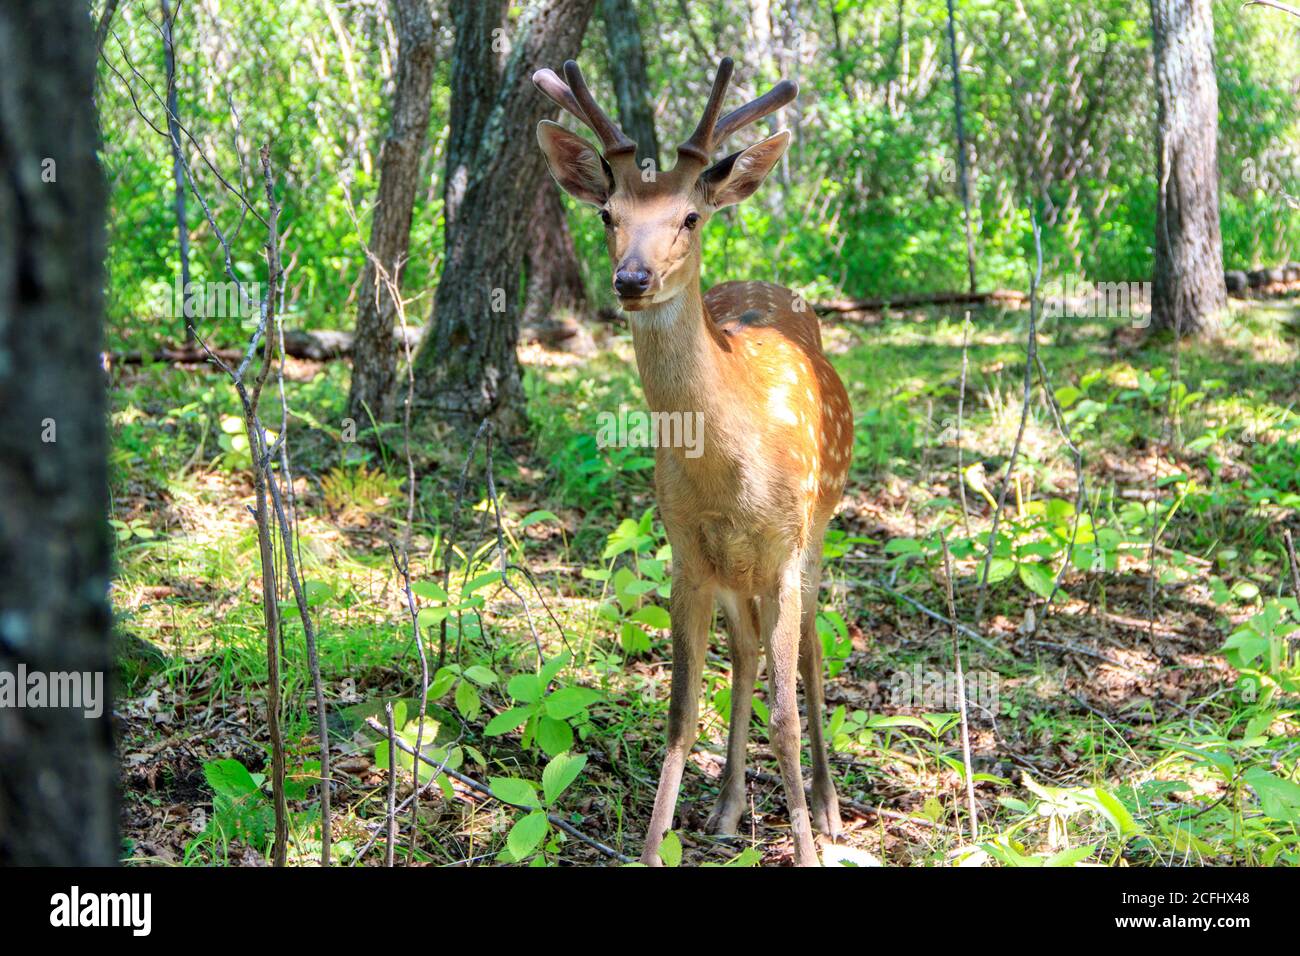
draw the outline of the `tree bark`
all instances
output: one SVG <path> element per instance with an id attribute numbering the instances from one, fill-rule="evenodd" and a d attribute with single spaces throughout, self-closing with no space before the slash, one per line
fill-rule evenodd
<path id="1" fill-rule="evenodd" d="M 356 325 L 348 416 L 364 428 L 373 416 L 377 423 L 393 418 L 396 353 L 393 344 L 400 281 L 408 251 L 413 208 L 420 183 L 420 163 L 428 131 L 434 63 L 435 30 L 427 0 L 389 0 L 398 39 L 398 58 L 391 130 L 381 150 L 379 187 L 372 223 Z M 381 280 L 376 261 L 389 281 Z"/>
<path id="2" fill-rule="evenodd" d="M 164 50 L 164 63 L 166 82 L 167 122 L 171 148 L 175 214 L 177 226 L 182 291 L 181 338 L 188 345 L 195 344 L 195 332 L 188 318 L 189 311 L 186 306 L 190 299 L 190 270 L 186 186 L 181 150 L 181 134 L 176 73 L 174 34 L 175 18 L 169 0 L 161 0 L 161 27 Z"/>
<path id="3" fill-rule="evenodd" d="M 968 272 L 968 291 L 972 294 L 977 293 L 977 279 L 971 215 L 971 192 L 964 120 L 963 91 L 960 72 L 960 58 L 957 49 L 954 0 L 947 0 L 947 28 L 950 50 L 955 120 L 960 197 L 962 202 Z"/>
<path id="4" fill-rule="evenodd" d="M 427 336 L 416 359 L 417 397 L 440 420 L 466 429 L 491 416 L 502 434 L 516 434 L 525 423 L 524 400 L 516 354 L 522 298 L 521 281 L 536 190 L 552 188 L 535 137 L 536 124 L 558 110 L 532 86 L 531 73 L 544 66 L 554 67 L 576 55 L 595 0 L 535 0 L 523 11 L 503 67 L 497 69 L 496 59 L 503 46 L 492 33 L 504 22 L 505 4 L 499 0 L 451 0 L 456 39 L 446 183 L 445 256 Z"/>
<path id="5" fill-rule="evenodd" d="M 111 865 L 119 858 L 115 766 L 111 731 L 110 550 L 107 528 L 107 440 L 104 375 L 98 363 L 103 316 L 105 185 L 96 159 L 97 133 L 93 102 L 95 55 L 93 27 L 83 0 L 44 0 L 40 3 L 0 3 L 0 58 L 6 74 L 0 100 L 0 256 L 0 609 L 0 674 L 78 672 L 99 678 L 101 714 L 90 718 L 82 707 L 0 707 L 0 865 Z"/>
<path id="6" fill-rule="evenodd" d="M 1151 0 L 1157 109 L 1157 212 L 1151 322 L 1158 328 L 1174 328 L 1180 335 L 1209 336 L 1220 330 L 1226 299 L 1220 226 L 1217 146 L 1218 100 L 1214 65 L 1213 24 L 1210 0 Z"/>
<path id="7" fill-rule="evenodd" d="M 532 214 L 529 219 L 525 269 L 526 275 L 525 303 L 522 320 L 524 326 L 541 324 L 554 313 L 567 313 L 578 319 L 587 311 L 587 300 L 580 268 L 558 188 L 550 188 L 550 182 L 535 191 Z"/>
<path id="8" fill-rule="evenodd" d="M 647 158 L 653 160 L 655 168 L 659 169 L 659 151 L 654 121 L 654 113 L 646 62 L 634 0 L 603 0 L 603 6 L 610 70 L 617 100 L 620 125 L 626 134 L 637 143 L 637 163 L 641 167 Z"/>

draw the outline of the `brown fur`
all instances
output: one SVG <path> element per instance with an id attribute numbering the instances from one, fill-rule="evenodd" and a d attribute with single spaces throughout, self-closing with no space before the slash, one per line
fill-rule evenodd
<path id="1" fill-rule="evenodd" d="M 748 197 L 784 152 L 790 135 L 779 132 L 705 171 L 686 159 L 648 184 L 625 158 L 613 167 L 613 189 L 594 149 L 557 125 L 542 123 L 538 137 L 556 179 L 570 194 L 601 207 L 615 276 L 622 270 L 645 272 L 651 279 L 645 294 L 619 300 L 630 315 L 637 365 L 651 411 L 703 413 L 703 453 L 691 458 L 685 448 L 656 448 L 655 480 L 658 505 L 673 549 L 672 620 L 673 667 L 668 744 L 641 860 L 655 866 L 661 840 L 671 824 L 687 754 L 698 733 L 698 696 L 705 648 L 716 602 L 724 611 L 733 666 L 732 711 L 726 770 L 710 828 L 734 833 L 744 809 L 744 764 L 760 641 L 768 653 L 770 736 L 785 784 L 797 865 L 818 864 L 810 826 L 834 838 L 841 826 L 822 731 L 823 692 L 820 638 L 814 628 L 824 532 L 843 493 L 853 447 L 853 423 L 846 390 L 824 354 L 817 317 L 792 291 L 767 282 L 726 282 L 700 294 L 700 232 L 714 211 Z M 813 759 L 812 821 L 800 773 L 799 719 L 795 676 L 803 678 Z"/>

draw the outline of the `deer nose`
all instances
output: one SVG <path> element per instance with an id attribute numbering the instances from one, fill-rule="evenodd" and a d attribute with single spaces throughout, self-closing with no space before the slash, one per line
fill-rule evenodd
<path id="1" fill-rule="evenodd" d="M 651 275 L 648 271 L 632 268 L 634 269 L 621 269 L 616 272 L 614 279 L 614 286 L 618 295 L 625 297 L 634 297 L 644 295 L 650 287 L 651 281 Z"/>

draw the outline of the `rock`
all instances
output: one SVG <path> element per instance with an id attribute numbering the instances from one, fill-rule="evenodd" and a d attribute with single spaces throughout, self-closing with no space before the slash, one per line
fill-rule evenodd
<path id="1" fill-rule="evenodd" d="M 1237 294 L 1245 291 L 1248 285 L 1246 273 L 1242 271 L 1229 271 L 1225 273 L 1225 284 L 1227 292 L 1231 294 Z"/>

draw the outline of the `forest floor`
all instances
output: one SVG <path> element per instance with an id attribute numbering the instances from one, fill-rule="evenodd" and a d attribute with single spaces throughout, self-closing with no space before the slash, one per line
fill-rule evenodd
<path id="1" fill-rule="evenodd" d="M 856 417 L 855 468 L 829 539 L 819 629 L 826 652 L 828 721 L 845 834 L 824 856 L 860 865 L 1300 863 L 1297 611 L 1281 529 L 1300 534 L 1300 308 L 1294 300 L 1240 306 L 1220 342 L 1182 346 L 1100 320 L 1055 319 L 1043 327 L 1038 347 L 1051 387 L 1034 387 L 1015 475 L 992 549 L 984 619 L 976 620 L 994 505 L 1021 420 L 1027 312 L 918 310 L 824 327 L 827 348 L 849 389 Z M 459 520 L 453 517 L 465 446 L 421 431 L 412 440 L 419 490 L 410 561 L 434 686 L 421 739 L 428 754 L 519 803 L 545 807 L 582 833 L 634 858 L 639 854 L 663 750 L 669 676 L 666 542 L 655 514 L 646 449 L 598 447 L 599 414 L 641 402 L 626 328 L 602 326 L 594 359 L 525 348 L 532 435 L 492 459 L 509 570 L 501 580 L 496 512 L 476 455 Z M 155 365 L 114 371 L 113 515 L 119 543 L 113 597 L 122 636 L 116 716 L 124 786 L 124 858 L 136 864 L 266 864 L 269 827 L 266 655 L 247 454 L 228 383 L 208 368 Z M 406 465 L 400 428 L 374 447 L 340 441 L 347 365 L 292 361 L 285 372 L 302 557 L 315 614 L 331 737 L 335 859 L 382 866 L 388 747 L 366 722 L 396 702 L 398 733 L 415 742 L 421 673 L 404 592 L 388 546 L 404 535 Z M 766 738 L 761 671 L 749 752 L 751 806 L 735 839 L 702 833 L 721 775 L 729 701 L 726 647 L 716 634 L 706 664 L 701 736 L 685 774 L 670 862 L 777 865 L 791 861 L 785 801 Z M 513 809 L 443 775 L 401 819 L 398 859 L 434 865 L 604 862 L 607 856 L 528 810 Z M 293 862 L 310 863 L 319 852 L 317 717 L 293 598 L 285 601 L 285 706 Z M 970 838 L 950 629 L 928 611 L 946 615 L 940 530 L 953 553 L 979 833 Z M 409 759 L 396 798 L 412 793 Z M 1082 453 L 1079 473 L 1061 426 Z"/>

